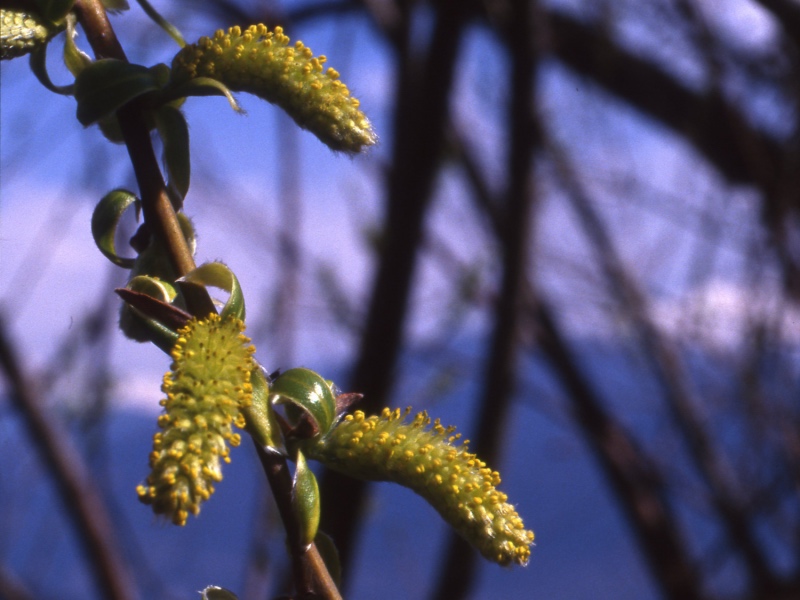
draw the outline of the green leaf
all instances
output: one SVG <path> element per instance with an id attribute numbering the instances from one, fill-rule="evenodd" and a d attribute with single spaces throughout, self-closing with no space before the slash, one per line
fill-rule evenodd
<path id="1" fill-rule="evenodd" d="M 64 86 L 57 86 L 51 80 L 47 71 L 46 62 L 46 57 L 47 43 L 36 48 L 31 52 L 30 61 L 30 68 L 41 84 L 48 90 L 61 95 L 71 95 L 74 93 L 75 85 L 71 84 Z"/>
<path id="2" fill-rule="evenodd" d="M 69 15 L 67 19 L 67 29 L 63 53 L 64 62 L 69 71 L 76 77 L 87 67 L 93 62 L 91 58 L 77 47 L 74 40 L 77 34 L 75 27 L 76 20 L 74 15 Z"/>
<path id="3" fill-rule="evenodd" d="M 283 453 L 280 435 L 281 430 L 273 408 L 269 401 L 270 387 L 260 366 L 251 371 L 252 401 L 250 405 L 241 409 L 246 419 L 246 429 L 263 448 L 269 451 Z"/>
<path id="4" fill-rule="evenodd" d="M 157 278 L 141 275 L 132 278 L 128 283 L 127 289 L 146 295 L 163 303 L 168 304 L 172 302 L 177 294 L 175 288 L 169 283 Z M 154 317 L 157 315 L 148 315 Z"/>
<path id="5" fill-rule="evenodd" d="M 67 14 L 71 10 L 75 0 L 35 0 L 38 11 L 41 16 L 54 24 L 60 22 Z"/>
<path id="6" fill-rule="evenodd" d="M 129 9 L 129 4 L 127 0 L 102 0 L 102 3 L 106 10 L 112 12 L 120 12 L 125 11 Z"/>
<path id="7" fill-rule="evenodd" d="M 245 306 L 243 294 L 237 278 L 227 266 L 220 262 L 212 262 L 201 265 L 178 280 L 178 282 L 184 282 L 207 286 L 213 286 L 229 292 L 229 297 L 219 315 L 224 318 L 234 317 L 245 321 Z"/>
<path id="8" fill-rule="evenodd" d="M 216 586 L 209 586 L 200 592 L 203 600 L 238 600 L 237 596 L 232 592 L 226 589 Z"/>
<path id="9" fill-rule="evenodd" d="M 173 81 L 165 91 L 165 96 L 168 100 L 193 96 L 203 97 L 204 96 L 225 96 L 228 100 L 230 105 L 233 110 L 241 114 L 245 113 L 238 103 L 230 90 L 221 82 L 209 77 L 199 77 L 176 85 Z"/>
<path id="10" fill-rule="evenodd" d="M 313 542 L 318 530 L 321 508 L 319 489 L 316 477 L 308 465 L 302 452 L 298 450 L 296 468 L 292 492 L 291 505 L 298 522 L 300 538 L 300 543 L 305 547 Z"/>
<path id="11" fill-rule="evenodd" d="M 75 96 L 78 102 L 77 117 L 83 126 L 88 126 L 114 113 L 128 102 L 147 93 L 159 90 L 159 72 L 146 67 L 114 59 L 103 59 L 95 62 L 85 68 L 76 79 Z"/>
<path id="12" fill-rule="evenodd" d="M 153 6 L 146 0 L 137 0 L 144 11 L 154 22 L 167 32 L 180 47 L 184 47 L 186 43 L 184 38 L 178 29 L 155 10 Z"/>
<path id="13" fill-rule="evenodd" d="M 169 184 L 182 199 L 186 196 L 190 183 L 190 152 L 188 127 L 185 118 L 179 109 L 169 105 L 165 105 L 159 108 L 155 115 L 157 128 L 163 142 L 164 150 L 164 161 L 168 175 Z"/>
<path id="14" fill-rule="evenodd" d="M 96 244 L 102 253 L 113 263 L 118 266 L 130 269 L 135 265 L 135 258 L 125 258 L 118 255 L 115 245 L 115 240 L 118 226 L 123 213 L 132 206 L 138 207 L 140 201 L 132 192 L 122 189 L 116 189 L 104 196 L 94 210 L 91 222 L 91 230 Z"/>
<path id="15" fill-rule="evenodd" d="M 338 588 L 341 584 L 341 564 L 338 551 L 331 537 L 319 529 L 314 540 L 317 549 L 328 571 Z"/>
<path id="16" fill-rule="evenodd" d="M 334 421 L 336 406 L 335 397 L 330 385 L 320 375 L 306 368 L 293 368 L 279 375 L 271 386 L 271 393 L 275 398 L 275 404 L 287 404 L 300 408 L 311 418 L 318 432 L 324 434 L 329 431 Z"/>
<path id="17" fill-rule="evenodd" d="M 120 315 L 120 328 L 129 338 L 139 341 L 150 341 L 165 352 L 169 354 L 179 337 L 177 331 L 189 322 L 191 316 L 170 303 L 176 291 L 168 284 L 158 279 L 144 276 L 137 276 L 130 281 L 127 288 L 115 289 L 116 293 L 125 301 Z"/>

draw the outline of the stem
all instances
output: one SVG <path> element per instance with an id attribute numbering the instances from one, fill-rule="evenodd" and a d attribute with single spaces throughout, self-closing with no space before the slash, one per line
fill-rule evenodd
<path id="1" fill-rule="evenodd" d="M 165 250 L 176 273 L 181 277 L 195 268 L 194 258 L 182 233 L 152 146 L 140 103 L 134 100 L 119 110 L 117 116 L 140 189 L 145 224 Z M 268 453 L 254 441 L 263 467 L 273 493 L 287 533 L 297 591 L 301 598 L 310 595 L 328 600 L 341 600 L 341 596 L 314 544 L 306 548 L 300 542 L 299 526 L 291 509 L 292 480 L 285 457 Z M 76 0 L 75 10 L 97 58 L 112 58 L 128 61 L 109 21 L 104 8 L 99 0 Z M 196 316 L 203 316 L 215 310 L 204 287 L 183 283 L 182 288 L 190 312 Z"/>
<path id="2" fill-rule="evenodd" d="M 0 365 L 6 376 L 10 398 L 20 412 L 30 433 L 31 440 L 37 445 L 43 459 L 51 472 L 63 503 L 76 527 L 80 541 L 89 556 L 97 586 L 102 596 L 114 600 L 130 600 L 136 597 L 133 579 L 119 551 L 120 546 L 115 537 L 111 519 L 101 496 L 85 463 L 68 436 L 59 427 L 35 392 L 28 376 L 24 374 L 14 347 L 6 331 L 4 319 L 0 319 Z"/>
<path id="3" fill-rule="evenodd" d="M 287 534 L 287 541 L 292 562 L 292 571 L 296 589 L 300 598 L 308 597 L 321 598 L 325 600 L 343 600 L 327 569 L 315 545 L 304 546 L 301 541 L 299 527 L 291 507 L 292 481 L 286 458 L 279 454 L 267 452 L 254 440 L 254 444 L 274 497 Z"/>
<path id="4" fill-rule="evenodd" d="M 117 111 L 117 116 L 139 187 L 145 225 L 164 249 L 172 266 L 179 278 L 195 268 L 192 253 L 181 231 L 175 210 L 168 195 L 165 183 L 152 145 L 140 102 L 135 100 Z M 76 0 L 74 9 L 97 58 L 110 58 L 127 61 L 126 56 L 107 17 L 104 7 L 99 0 Z M 205 288 L 192 284 L 181 284 L 189 311 L 200 318 L 215 311 Z"/>

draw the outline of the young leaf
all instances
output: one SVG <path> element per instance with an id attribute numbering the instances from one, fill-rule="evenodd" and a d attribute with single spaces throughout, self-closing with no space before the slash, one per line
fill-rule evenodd
<path id="1" fill-rule="evenodd" d="M 192 316 L 171 303 L 177 293 L 172 286 L 158 279 L 145 276 L 136 276 L 128 283 L 128 287 L 114 290 L 126 303 L 121 307 L 119 327 L 126 336 L 139 342 L 151 342 L 168 354 L 179 338 L 177 331 L 186 326 Z"/>
<path id="2" fill-rule="evenodd" d="M 310 545 L 314 540 L 318 529 L 321 509 L 318 483 L 313 471 L 309 468 L 302 452 L 298 451 L 297 456 L 296 469 L 292 491 L 291 504 L 299 525 L 300 542 L 303 547 Z"/>
<path id="3" fill-rule="evenodd" d="M 232 317 L 243 321 L 245 317 L 245 308 L 244 297 L 238 280 L 234 274 L 227 266 L 220 262 L 212 262 L 204 264 L 188 273 L 178 281 L 219 288 L 229 293 L 229 297 L 220 314 L 223 318 Z"/>
<path id="4" fill-rule="evenodd" d="M 169 105 L 164 105 L 155 112 L 156 125 L 164 147 L 164 161 L 168 175 L 170 187 L 183 199 L 187 194 L 190 183 L 190 152 L 188 127 L 185 118 L 179 109 Z"/>
<path id="5" fill-rule="evenodd" d="M 341 564 L 338 550 L 335 545 L 332 538 L 319 529 L 315 537 L 314 542 L 321 557 L 328 571 L 338 588 L 341 584 Z"/>
<path id="6" fill-rule="evenodd" d="M 78 48 L 74 41 L 77 34 L 75 27 L 76 21 L 74 15 L 69 15 L 66 20 L 67 26 L 63 55 L 65 65 L 75 78 L 88 66 L 93 62 L 89 56 Z"/>
<path id="7" fill-rule="evenodd" d="M 315 433 L 327 433 L 334 422 L 336 407 L 335 395 L 328 382 L 315 372 L 305 368 L 294 368 L 280 374 L 273 383 L 270 390 L 276 404 L 286 404 L 300 410 L 311 419 Z"/>
<path id="8" fill-rule="evenodd" d="M 111 262 L 120 267 L 129 269 L 133 267 L 136 259 L 122 257 L 117 254 L 115 240 L 119 223 L 124 212 L 132 206 L 138 206 L 139 201 L 133 192 L 122 189 L 116 189 L 104 196 L 96 206 L 92 216 L 91 229 L 94 240 L 100 250 Z"/>
<path id="9" fill-rule="evenodd" d="M 242 409 L 246 422 L 246 429 L 260 446 L 270 452 L 285 453 L 280 438 L 281 431 L 272 405 L 269 400 L 270 389 L 262 368 L 257 365 L 251 373 L 252 397 L 252 402 Z"/>
<path id="10" fill-rule="evenodd" d="M 226 589 L 216 586 L 209 586 L 200 592 L 202 596 L 202 600 L 238 600 L 238 597 L 232 592 Z"/>
<path id="11" fill-rule="evenodd" d="M 115 59 L 101 59 L 87 66 L 76 78 L 75 97 L 78 102 L 77 117 L 83 126 L 88 126 L 103 118 L 111 115 L 128 102 L 149 92 L 160 90 L 159 81 L 161 73 L 157 70 Z"/>

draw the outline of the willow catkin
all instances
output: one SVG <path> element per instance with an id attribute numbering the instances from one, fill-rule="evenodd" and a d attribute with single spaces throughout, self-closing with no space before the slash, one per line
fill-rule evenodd
<path id="1" fill-rule="evenodd" d="M 251 93 L 279 106 L 289 114 L 299 126 L 310 131 L 332 149 L 352 153 L 359 152 L 376 142 L 377 138 L 368 119 L 360 109 L 358 100 L 352 96 L 346 85 L 340 81 L 338 72 L 331 68 L 324 69 L 325 56 L 314 57 L 312 51 L 299 40 L 292 45 L 280 26 L 270 32 L 264 24 L 258 24 L 243 30 L 236 25 L 226 32 L 219 30 L 211 37 L 202 37 L 197 43 L 185 46 L 172 61 L 172 81 L 178 84 L 200 77 L 212 78 L 222 83 L 231 90 Z"/>
<path id="2" fill-rule="evenodd" d="M 52 36 L 59 30 L 51 30 L 34 12 L 9 9 L 0 9 L 0 60 L 6 60 L 22 56 L 33 51 L 36 47 L 44 44 Z"/>
<path id="3" fill-rule="evenodd" d="M 192 320 L 179 333 L 180 337 L 172 351 L 173 364 L 170 371 L 165 375 L 162 390 L 167 396 L 161 403 L 165 412 L 157 419 L 161 431 L 155 434 L 150 461 L 151 472 L 144 484 L 137 487 L 137 493 L 141 501 L 152 506 L 155 513 L 167 516 L 177 525 L 184 525 L 189 514 L 198 514 L 201 503 L 209 498 L 214 491 L 214 484 L 222 479 L 221 462 L 230 462 L 228 447 L 240 445 L 240 435 L 233 432 L 232 426 L 244 427 L 245 421 L 240 409 L 250 404 L 252 393 L 250 375 L 253 365 L 252 355 L 254 351 L 249 339 L 242 334 L 245 325 L 238 319 L 222 319 L 216 314 L 202 320 Z"/>
<path id="4" fill-rule="evenodd" d="M 419 413 L 409 423 L 405 419 L 409 411 L 384 409 L 380 416 L 366 417 L 361 410 L 347 416 L 326 435 L 303 443 L 302 448 L 306 455 L 346 475 L 367 480 L 395 482 L 411 489 L 427 500 L 448 523 L 487 558 L 500 564 L 527 564 L 534 535 L 532 531 L 526 530 L 522 520 L 504 493 L 495 488 L 500 482 L 499 472 L 490 470 L 475 454 L 468 452 L 466 444 L 456 445 L 459 435 L 453 435 L 453 428 L 444 428 L 438 419 L 432 424 L 426 412 Z"/>

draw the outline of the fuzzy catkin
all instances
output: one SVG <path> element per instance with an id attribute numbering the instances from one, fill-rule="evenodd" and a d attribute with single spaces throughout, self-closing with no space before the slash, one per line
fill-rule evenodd
<path id="1" fill-rule="evenodd" d="M 213 313 L 207 319 L 190 321 L 179 333 L 179 338 L 171 353 L 173 361 L 170 372 L 165 375 L 162 390 L 167 396 L 161 403 L 165 412 L 157 419 L 161 431 L 155 434 L 150 461 L 151 472 L 144 484 L 137 487 L 137 493 L 141 502 L 152 505 L 154 513 L 168 516 L 175 525 L 184 525 L 189 514 L 198 514 L 201 503 L 209 498 L 214 491 L 214 484 L 222 479 L 221 462 L 230 462 L 228 445 L 238 446 L 241 437 L 231 429 L 233 425 L 243 428 L 246 423 L 240 409 L 251 403 L 252 391 L 249 374 L 253 367 L 253 349 L 249 339 L 242 334 L 245 325 L 238 319 L 222 319 Z"/>
<path id="2" fill-rule="evenodd" d="M 452 428 L 443 427 L 438 418 L 429 429 L 431 421 L 426 412 L 419 413 L 409 423 L 405 419 L 409 411 L 383 409 L 382 415 L 366 417 L 361 410 L 347 416 L 326 435 L 303 443 L 302 448 L 306 455 L 346 475 L 367 480 L 396 482 L 413 490 L 427 500 L 448 523 L 487 558 L 500 564 L 527 564 L 534 533 L 526 529 L 514 507 L 507 502 L 507 496 L 495 488 L 500 482 L 500 475 L 467 450 L 466 444 L 455 445 L 459 437 Z"/>
<path id="3" fill-rule="evenodd" d="M 23 12 L 18 10 L 0 9 L 0 60 L 6 60 L 22 56 L 33 51 L 36 47 L 45 43 L 55 32 L 50 30 L 37 15 L 30 12 Z"/>
<path id="4" fill-rule="evenodd" d="M 292 45 L 280 26 L 271 31 L 263 24 L 251 26 L 244 31 L 238 26 L 231 27 L 227 33 L 219 29 L 213 37 L 202 37 L 197 43 L 188 45 L 177 54 L 172 63 L 172 80 L 178 84 L 200 77 L 212 78 L 222 83 L 231 90 L 251 93 L 284 109 L 298 125 L 310 131 L 332 149 L 352 153 L 358 152 L 375 143 L 377 138 L 368 119 L 359 108 L 359 101 L 351 95 L 346 85 L 339 80 L 339 74 L 332 68 L 324 69 L 325 56 L 314 57 L 312 51 L 299 41 Z"/>

